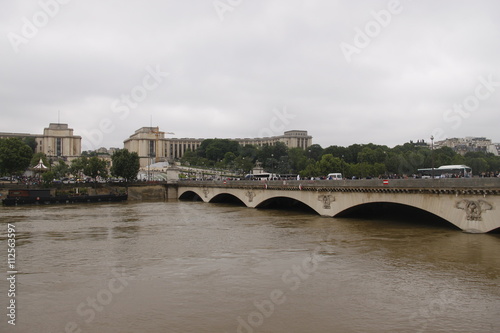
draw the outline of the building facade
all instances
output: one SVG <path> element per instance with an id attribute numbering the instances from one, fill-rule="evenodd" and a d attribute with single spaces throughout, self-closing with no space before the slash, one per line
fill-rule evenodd
<path id="1" fill-rule="evenodd" d="M 171 162 L 181 158 L 188 151 L 195 151 L 205 139 L 185 138 L 165 138 L 165 132 L 159 131 L 159 127 L 142 127 L 124 141 L 124 147 L 130 151 L 138 153 L 140 158 L 141 168 L 155 162 L 166 161 Z M 253 145 L 257 146 L 274 145 L 278 142 L 282 142 L 289 148 L 300 148 L 305 149 L 312 145 L 312 136 L 308 135 L 307 131 L 297 130 L 283 132 L 285 133 L 279 136 L 260 138 L 242 138 L 230 139 L 238 142 L 241 145 Z"/>
<path id="2" fill-rule="evenodd" d="M 448 138 L 444 140 L 435 143 L 435 148 L 445 147 L 449 147 L 459 154 L 464 155 L 468 152 L 481 152 L 492 153 L 497 156 L 499 155 L 498 144 L 494 144 L 491 140 L 484 137 L 467 137 L 463 138 Z"/>
<path id="3" fill-rule="evenodd" d="M 54 123 L 50 123 L 48 127 L 44 129 L 43 134 L 13 133 L 6 133 L 4 132 L 0 133 L 0 138 L 9 138 L 13 137 L 22 138 L 34 138 L 36 145 L 35 153 L 43 153 L 50 158 L 57 159 L 61 159 L 66 161 L 70 161 L 80 156 L 81 154 L 81 136 L 75 136 L 72 129 L 68 127 L 68 124 Z"/>

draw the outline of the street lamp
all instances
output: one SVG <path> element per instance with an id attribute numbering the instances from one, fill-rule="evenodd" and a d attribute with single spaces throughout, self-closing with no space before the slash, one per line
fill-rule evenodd
<path id="1" fill-rule="evenodd" d="M 341 164 L 342 174 L 342 178 L 345 178 L 344 165 L 345 161 L 344 160 L 344 155 L 341 155 Z"/>
<path id="2" fill-rule="evenodd" d="M 274 178 L 274 154 L 271 154 L 272 160 L 271 159 L 272 163 L 272 167 L 271 180 Z"/>
<path id="3" fill-rule="evenodd" d="M 434 176 L 434 161 L 433 146 L 433 142 L 434 138 L 432 134 L 431 137 L 431 163 L 432 173 L 431 171 L 432 179 L 436 178 Z"/>
<path id="4" fill-rule="evenodd" d="M 51 171 L 52 160 L 52 156 L 53 150 L 52 152 L 51 146 L 48 146 L 48 152 L 47 150 L 48 155 L 49 171 Z"/>

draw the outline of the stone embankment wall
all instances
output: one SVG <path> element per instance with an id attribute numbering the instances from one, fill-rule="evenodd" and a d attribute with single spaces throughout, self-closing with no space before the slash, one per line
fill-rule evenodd
<path id="1" fill-rule="evenodd" d="M 108 184 L 104 185 L 98 184 L 95 186 L 90 186 L 82 184 L 73 184 L 61 185 L 56 188 L 51 188 L 51 195 L 55 195 L 57 191 L 71 190 L 76 191 L 77 188 L 80 193 L 86 193 L 90 195 L 99 195 L 103 194 L 128 192 L 128 201 L 134 201 L 149 200 L 153 201 L 158 200 L 177 200 L 177 184 L 140 184 L 125 185 L 127 184 L 118 184 L 114 185 Z M 14 189 L 27 188 L 26 185 L 9 184 L 0 187 L 0 201 L 7 197 L 9 189 Z M 37 188 L 32 186 L 29 188 Z"/>
<path id="2" fill-rule="evenodd" d="M 177 200 L 177 187 L 174 185 L 170 185 L 163 184 L 159 185 L 135 186 L 128 186 L 128 201 L 155 200 Z"/>

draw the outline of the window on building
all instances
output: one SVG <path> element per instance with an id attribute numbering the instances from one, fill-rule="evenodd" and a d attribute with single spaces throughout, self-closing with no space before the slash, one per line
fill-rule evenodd
<path id="1" fill-rule="evenodd" d="M 150 140 L 149 145 L 149 156 L 155 156 L 155 142 L 154 140 Z"/>
<path id="2" fill-rule="evenodd" d="M 58 156 L 58 157 L 62 155 L 62 140 L 61 138 L 57 138 L 56 141 L 56 156 Z"/>

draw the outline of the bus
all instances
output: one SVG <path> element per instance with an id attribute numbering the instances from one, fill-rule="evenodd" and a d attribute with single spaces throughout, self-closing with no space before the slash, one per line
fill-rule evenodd
<path id="1" fill-rule="evenodd" d="M 261 173 L 259 174 L 248 174 L 245 176 L 245 180 L 270 180 L 274 178 L 276 178 L 277 175 L 269 173 Z"/>
<path id="2" fill-rule="evenodd" d="M 433 175 L 436 178 L 468 178 L 472 177 L 472 169 L 465 165 L 444 165 L 437 168 L 430 168 L 418 169 L 418 173 L 421 178 L 432 178 Z"/>
<path id="3" fill-rule="evenodd" d="M 245 175 L 245 180 L 293 180 L 297 179 L 297 174 L 282 174 L 264 173 L 260 173 L 258 174 L 249 174 Z"/>

